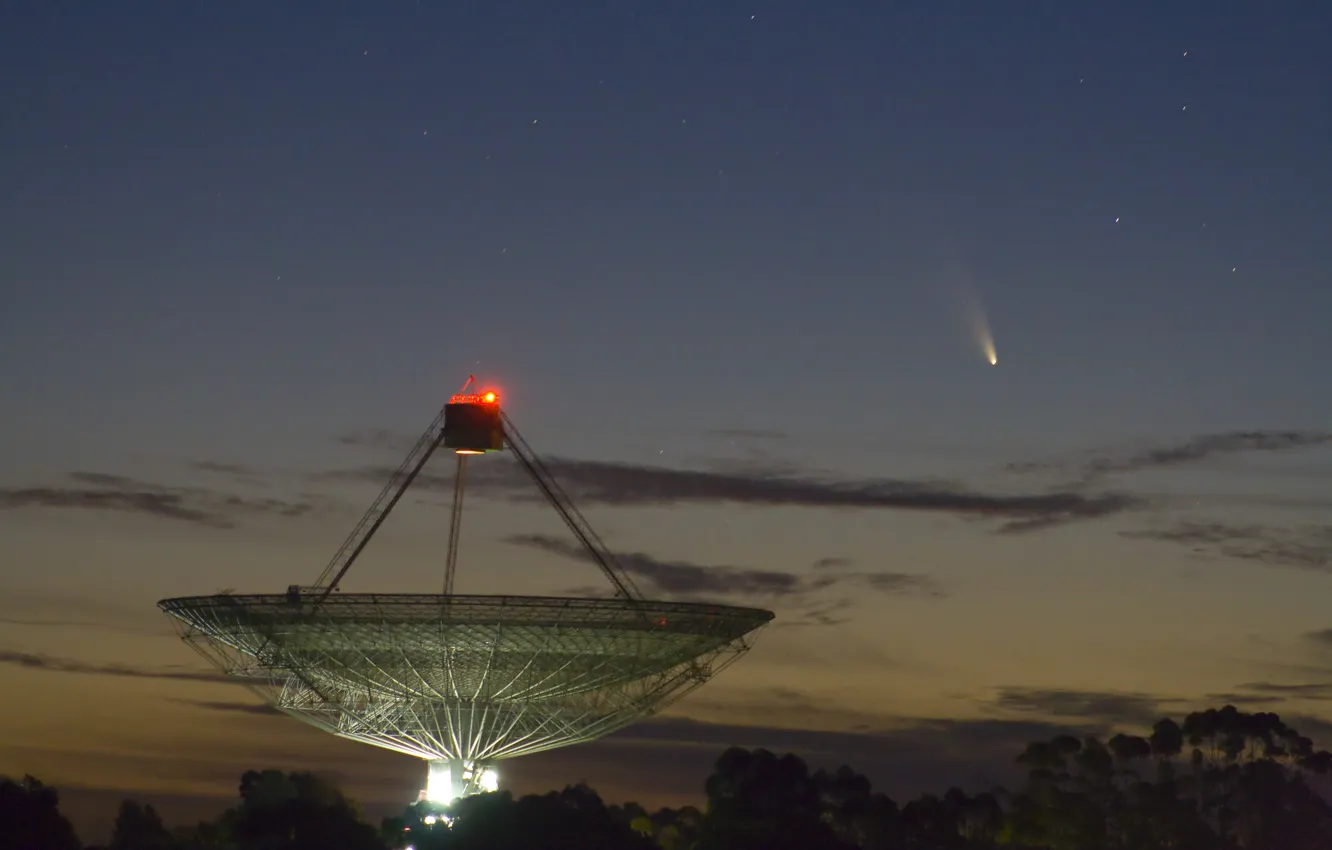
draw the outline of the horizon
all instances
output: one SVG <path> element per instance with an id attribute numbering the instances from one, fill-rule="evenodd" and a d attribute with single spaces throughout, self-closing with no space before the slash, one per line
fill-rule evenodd
<path id="1" fill-rule="evenodd" d="M 774 750 L 763 746 L 734 743 L 735 737 L 728 737 L 723 749 L 714 748 L 694 755 L 707 755 L 702 761 L 698 758 L 686 759 L 692 767 L 699 767 L 699 777 L 714 775 L 735 749 L 754 754 L 766 752 L 779 758 L 792 754 L 808 767 L 810 775 L 825 771 L 833 777 L 846 768 L 871 782 L 872 790 L 878 794 L 886 794 L 901 810 L 914 803 L 943 799 L 957 791 L 978 797 L 989 797 L 991 801 L 1004 800 L 1009 804 L 999 809 L 1011 811 L 1012 801 L 1008 796 L 1024 794 L 1021 776 L 1023 766 L 1034 772 L 1025 779 L 1027 783 L 1035 782 L 1034 775 L 1040 773 L 1040 767 L 1022 763 L 1032 752 L 1039 752 L 1040 747 L 1071 733 L 1084 750 L 1093 746 L 1107 747 L 1121 768 L 1136 776 L 1130 764 L 1133 760 L 1149 756 L 1155 761 L 1164 760 L 1175 764 L 1201 756 L 1210 765 L 1222 750 L 1213 750 L 1209 757 L 1206 750 L 1194 749 L 1193 755 L 1186 757 L 1178 750 L 1172 754 L 1157 752 L 1157 738 L 1161 724 L 1153 723 L 1150 727 L 1129 731 L 1129 735 L 1142 734 L 1137 741 L 1124 742 L 1128 746 L 1120 747 L 1120 742 L 1110 736 L 1111 729 L 1105 727 L 1058 725 L 1031 723 L 1026 730 L 1029 736 L 1023 743 L 1021 757 L 1009 757 L 1007 764 L 980 786 L 971 788 L 943 777 L 945 771 L 940 768 L 967 766 L 974 769 L 977 741 L 973 736 L 959 749 L 967 752 L 954 751 L 954 760 L 942 762 L 935 761 L 928 764 L 930 775 L 938 774 L 941 780 L 937 787 L 922 792 L 896 795 L 887 792 L 862 772 L 857 761 L 820 763 L 818 756 L 811 758 L 802 756 L 795 750 L 808 749 L 810 733 L 802 733 L 797 730 L 784 730 L 778 733 L 793 736 L 789 739 L 795 749 L 789 752 L 780 747 Z M 159 794 L 115 800 L 105 799 L 101 801 L 108 815 L 114 815 L 115 809 L 121 802 L 152 806 L 159 810 L 165 804 L 168 811 L 175 809 L 179 814 L 182 801 L 191 814 L 176 822 L 164 821 L 169 830 L 191 828 L 200 823 L 216 820 L 227 809 L 240 805 L 234 795 L 230 800 L 212 801 L 218 803 L 215 809 L 200 808 L 206 800 L 199 798 L 182 799 Z M 1329 754 L 1325 751 L 1318 752 L 1315 744 L 1311 761 L 1301 766 L 1298 772 L 1304 786 L 1326 801 L 1332 790 L 1326 775 Z M 511 795 L 515 799 L 529 795 L 544 796 L 577 786 L 589 788 L 608 806 L 642 806 L 638 800 L 615 800 L 606 798 L 583 778 L 550 787 L 540 787 L 529 789 L 501 788 L 497 790 Z M 364 822 L 371 824 L 402 817 L 404 812 L 416 809 L 416 802 L 362 806 L 354 796 L 346 798 L 358 807 Z M 648 804 L 645 808 L 648 813 L 667 810 L 678 812 L 691 806 L 706 816 L 713 811 L 707 804 L 704 781 L 698 783 L 700 791 L 687 799 L 664 803 Z M 1207 727 L 1206 715 L 1219 714 L 1222 718 L 1233 706 L 1218 707 L 1212 706 L 1196 714 L 1191 713 L 1187 716 L 1158 718 L 1178 735 L 1181 728 L 1187 733 L 1194 720 L 1202 721 L 1197 728 Z M 335 771 L 310 771 L 298 769 L 289 773 L 309 773 L 330 783 L 341 792 L 345 792 L 340 780 L 345 779 Z M 1242 748 L 1238 755 L 1240 764 L 1249 759 L 1285 759 L 1284 751 L 1280 755 L 1263 754 L 1249 746 Z M 109 834 L 113 816 L 108 816 L 105 820 L 98 822 L 92 831 L 99 836 L 93 841 L 102 841 Z M 1268 715 L 1249 715 L 1247 719 L 1280 726 L 1281 719 Z M 616 733 L 587 747 L 603 747 L 609 743 L 627 743 L 618 739 L 626 736 Z M 238 779 L 237 786 L 242 786 L 250 772 L 263 773 L 274 768 L 254 768 Z M 1171 745 L 1171 734 L 1169 729 L 1160 742 L 1168 750 Z M 630 735 L 630 744 L 653 739 L 654 735 L 649 732 L 645 739 Z M 708 725 L 684 720 L 686 725 L 696 730 Z M 60 788 L 54 788 L 60 795 L 62 809 L 68 801 Z M 79 834 L 82 840 L 88 839 L 87 823 Z M 741 738 L 754 733 L 753 729 L 740 729 Z M 1185 751 L 1189 749 L 1186 739 L 1175 738 L 1176 744 L 1183 742 Z M 1302 734 L 1307 730 L 1290 727 L 1291 733 Z M 980 749 L 981 754 L 991 756 L 997 754 L 988 752 L 983 745 Z M 80 808 L 85 819 L 91 814 L 89 810 Z M 661 726 L 661 722 L 648 720 L 650 726 Z M 934 752 L 922 754 L 936 758 L 939 754 Z M 456 804 L 467 798 L 457 798 L 452 803 Z M 79 792 L 76 788 L 75 801 L 79 800 Z M 674 738 L 668 731 L 664 738 Z M 1288 768 L 1295 766 L 1293 761 L 1288 764 Z M 898 744 L 907 743 L 903 738 Z M 1146 747 L 1145 752 L 1137 747 Z M 262 714 L 276 714 L 270 711 Z"/>

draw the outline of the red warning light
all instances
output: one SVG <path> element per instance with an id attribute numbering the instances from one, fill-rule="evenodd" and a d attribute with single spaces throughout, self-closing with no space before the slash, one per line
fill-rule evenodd
<path id="1" fill-rule="evenodd" d="M 459 392 L 450 398 L 449 404 L 478 405 L 476 404 L 492 405 L 497 404 L 499 399 L 497 391 L 488 390 L 478 393 L 468 393 L 469 388 L 479 385 L 474 375 L 470 375 Z"/>
<path id="2" fill-rule="evenodd" d="M 493 391 L 488 391 L 482 394 L 455 394 L 450 399 L 450 404 L 497 404 L 499 399 L 498 394 Z"/>

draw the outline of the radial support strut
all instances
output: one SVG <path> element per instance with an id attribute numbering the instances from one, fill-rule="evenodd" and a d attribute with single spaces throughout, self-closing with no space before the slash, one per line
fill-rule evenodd
<path id="1" fill-rule="evenodd" d="M 447 553 L 443 593 L 447 596 L 453 593 L 461 530 L 465 489 L 465 479 L 468 455 L 460 453 L 457 456 L 457 463 L 449 537 Z"/>

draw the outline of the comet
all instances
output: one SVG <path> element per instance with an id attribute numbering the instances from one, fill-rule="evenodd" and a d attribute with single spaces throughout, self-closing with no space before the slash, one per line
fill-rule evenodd
<path id="1" fill-rule="evenodd" d="M 995 339 L 980 292 L 969 269 L 956 257 L 949 256 L 941 258 L 943 267 L 935 285 L 937 294 L 941 297 L 942 305 L 953 321 L 962 320 L 955 328 L 966 335 L 986 363 L 993 367 L 998 365 L 998 357 Z"/>
<path id="2" fill-rule="evenodd" d="M 986 313 L 978 293 L 971 286 L 962 287 L 961 293 L 963 304 L 973 337 L 982 355 L 991 366 L 997 366 L 997 352 L 993 334 L 990 328 Z"/>

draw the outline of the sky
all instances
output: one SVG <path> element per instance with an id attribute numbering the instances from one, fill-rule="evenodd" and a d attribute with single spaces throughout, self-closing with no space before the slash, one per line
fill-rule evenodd
<path id="1" fill-rule="evenodd" d="M 422 765 L 274 717 L 177 641 L 156 600 L 228 590 L 271 593 L 314 580 L 417 434 L 470 373 L 501 392 L 506 409 L 650 596 L 766 606 L 777 618 L 742 661 L 658 717 L 603 742 L 503 765 L 503 783 L 521 793 L 587 779 L 609 799 L 697 803 L 711 760 L 730 743 L 797 751 L 821 766 L 849 762 L 894 795 L 1001 781 L 1024 742 L 1059 730 L 1128 728 L 1223 702 L 1280 713 L 1316 733 L 1332 724 L 1332 394 L 1326 393 L 1332 268 L 1332 13 L 1320 2 L 933 3 L 667 2 L 126 2 L 111 4 L 14 2 L 0 13 L 0 693 L 0 764 L 0 774 L 31 773 L 60 788 L 81 829 L 93 836 L 126 794 L 154 801 L 176 822 L 217 812 L 248 767 L 322 770 L 384 812 L 415 797 Z M 469 593 L 604 593 L 597 571 L 564 553 L 558 518 L 530 502 L 505 460 L 486 458 L 467 512 L 457 590 Z M 438 463 L 344 581 L 346 591 L 437 592 L 442 583 L 450 469 Z"/>

